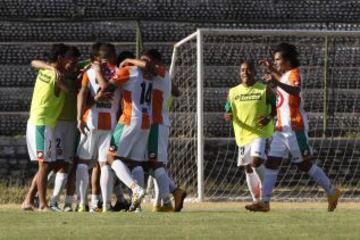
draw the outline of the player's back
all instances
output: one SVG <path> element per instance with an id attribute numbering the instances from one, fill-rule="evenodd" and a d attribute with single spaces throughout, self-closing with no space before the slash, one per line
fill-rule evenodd
<path id="1" fill-rule="evenodd" d="M 38 125 L 46 125 L 55 126 L 64 104 L 64 100 L 65 96 L 63 91 L 60 90 L 56 96 L 56 82 L 55 84 L 56 75 L 54 71 L 48 70 L 39 70 L 35 83 L 32 100 L 30 112 L 30 120 L 33 124 Z"/>
<path id="2" fill-rule="evenodd" d="M 114 84 L 121 87 L 122 91 L 122 102 L 123 112 L 120 117 L 119 122 L 126 125 L 136 125 L 144 129 L 150 128 L 151 105 L 152 97 L 152 92 L 153 84 L 151 79 L 145 79 L 143 72 L 140 68 L 132 66 L 128 66 L 120 69 L 113 80 Z"/>

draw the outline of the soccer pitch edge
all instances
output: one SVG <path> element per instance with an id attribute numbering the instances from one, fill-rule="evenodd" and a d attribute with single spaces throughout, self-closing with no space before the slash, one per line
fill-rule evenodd
<path id="1" fill-rule="evenodd" d="M 327 202 L 273 202 L 269 213 L 257 213 L 247 212 L 244 208 L 245 202 L 205 202 L 203 203 L 187 203 L 183 212 L 177 213 L 151 213 L 151 205 L 144 204 L 144 211 L 140 213 L 50 213 L 24 212 L 20 210 L 20 205 L 0 205 L 0 239 L 130 239 L 359 239 L 360 233 L 360 204 L 356 202 L 340 202 L 334 213 L 327 213 Z"/>

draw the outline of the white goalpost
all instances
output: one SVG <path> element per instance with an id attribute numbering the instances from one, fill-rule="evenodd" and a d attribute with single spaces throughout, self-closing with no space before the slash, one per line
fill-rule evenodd
<path id="1" fill-rule="evenodd" d="M 210 200 L 250 200 L 243 171 L 236 166 L 237 149 L 231 124 L 225 122 L 222 117 L 228 89 L 240 83 L 238 69 L 240 61 L 245 59 L 258 60 L 263 58 L 272 59 L 272 52 L 276 45 L 282 42 L 293 43 L 298 49 L 303 80 L 302 88 L 305 104 L 305 109 L 308 114 L 310 126 L 309 137 L 314 150 L 315 162 L 324 169 L 334 183 L 344 190 L 344 199 L 360 200 L 360 67 L 360 31 L 316 31 L 294 30 L 245 30 L 223 29 L 199 29 L 174 45 L 170 73 L 175 83 L 182 90 L 182 95 L 175 101 L 172 112 L 172 126 L 169 148 L 170 172 L 177 182 L 185 187 L 192 197 L 199 201 Z M 307 175 L 295 170 L 297 169 L 285 159 L 281 166 L 274 198 L 278 200 L 321 200 L 325 195 Z M 257 67 L 257 78 L 260 79 L 265 72 L 261 67 Z"/>

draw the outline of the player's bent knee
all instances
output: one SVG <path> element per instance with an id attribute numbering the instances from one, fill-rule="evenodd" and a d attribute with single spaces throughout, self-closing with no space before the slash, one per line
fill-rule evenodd
<path id="1" fill-rule="evenodd" d="M 296 164 L 298 169 L 304 172 L 308 172 L 311 168 L 313 163 L 310 161 L 303 161 L 301 162 Z"/>
<path id="2" fill-rule="evenodd" d="M 261 166 L 261 164 L 265 163 L 264 162 L 264 160 L 258 157 L 253 157 L 251 164 L 252 167 L 257 168 Z"/>
<path id="3" fill-rule="evenodd" d="M 245 172 L 248 173 L 252 173 L 253 171 L 251 164 L 247 164 L 249 165 L 245 165 L 244 168 Z"/>
<path id="4" fill-rule="evenodd" d="M 273 157 L 269 157 L 269 158 L 265 163 L 265 167 L 269 169 L 275 170 L 279 169 L 281 162 L 282 159 L 280 158 Z"/>

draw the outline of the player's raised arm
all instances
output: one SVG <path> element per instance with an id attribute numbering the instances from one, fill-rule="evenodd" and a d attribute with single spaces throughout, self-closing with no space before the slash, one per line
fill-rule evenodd
<path id="1" fill-rule="evenodd" d="M 272 67 L 271 73 L 263 78 L 265 82 L 270 82 L 276 87 L 278 87 L 285 91 L 287 94 L 298 96 L 301 91 L 300 87 L 301 83 L 300 75 L 298 71 L 290 71 L 298 68 L 300 64 L 298 58 L 298 54 L 296 50 L 295 46 L 288 44 L 279 44 L 277 48 L 275 49 L 274 54 L 274 59 L 277 73 Z M 286 82 L 281 80 L 284 74 L 290 75 L 285 77 L 290 80 Z M 280 79 L 278 73 L 281 73 Z"/>
<path id="2" fill-rule="evenodd" d="M 88 127 L 86 125 L 82 118 L 84 113 L 85 105 L 88 94 L 88 84 L 89 78 L 88 80 L 88 75 L 85 73 L 82 80 L 81 87 L 77 96 L 77 127 L 79 131 L 83 134 L 86 134 L 84 129 Z"/>

